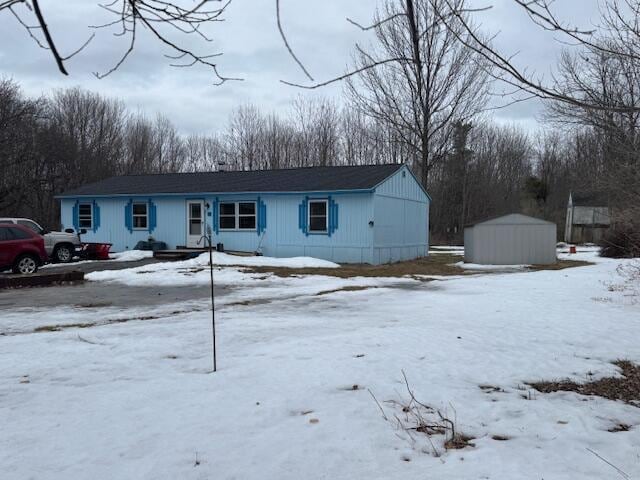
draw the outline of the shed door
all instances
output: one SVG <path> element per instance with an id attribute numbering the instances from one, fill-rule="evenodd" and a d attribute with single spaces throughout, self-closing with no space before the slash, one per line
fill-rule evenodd
<path id="1" fill-rule="evenodd" d="M 205 215 L 204 200 L 188 200 L 186 205 L 187 209 L 187 238 L 186 245 L 190 248 L 204 248 L 206 244 L 204 239 L 201 240 L 205 232 Z"/>

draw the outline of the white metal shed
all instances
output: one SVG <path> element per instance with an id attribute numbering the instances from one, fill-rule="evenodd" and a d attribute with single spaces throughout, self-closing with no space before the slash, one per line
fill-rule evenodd
<path id="1" fill-rule="evenodd" d="M 556 243 L 557 227 L 554 223 L 521 214 L 509 214 L 471 225 L 466 227 L 464 231 L 465 262 L 479 264 L 502 265 L 544 264 L 552 264 L 556 262 Z"/>

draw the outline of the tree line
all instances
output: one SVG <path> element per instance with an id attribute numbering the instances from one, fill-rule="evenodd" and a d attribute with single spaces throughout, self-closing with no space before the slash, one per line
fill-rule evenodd
<path id="1" fill-rule="evenodd" d="M 29 98 L 23 95 L 15 82 L 4 80 L 0 85 L 0 216 L 23 216 L 33 218 L 50 227 L 56 227 L 59 222 L 59 206 L 53 197 L 66 190 L 115 175 L 154 173 L 287 168 L 313 166 L 407 162 L 419 174 L 420 158 L 402 138 L 381 121 L 371 119 L 354 106 L 339 106 L 332 100 L 316 97 L 298 97 L 283 114 L 265 113 L 252 105 L 241 106 L 231 114 L 225 130 L 211 135 L 181 135 L 168 118 L 161 116 L 151 119 L 140 113 L 129 112 L 122 102 L 76 88 L 58 91 L 50 97 Z M 465 223 L 496 214 L 527 208 L 562 225 L 569 189 L 586 187 L 592 175 L 586 169 L 599 168 L 593 155 L 600 147 L 596 136 L 586 131 L 576 136 L 553 134 L 542 136 L 511 126 L 504 126 L 486 118 L 479 118 L 474 123 L 454 123 L 451 141 L 441 149 L 442 158 L 432 169 L 426 188 L 433 198 L 431 217 L 434 240 L 458 241 Z M 545 184 L 544 191 L 531 190 L 532 177 Z"/>

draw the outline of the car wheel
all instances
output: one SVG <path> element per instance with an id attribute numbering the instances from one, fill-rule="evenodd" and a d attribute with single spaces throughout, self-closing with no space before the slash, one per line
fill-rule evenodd
<path id="1" fill-rule="evenodd" d="M 54 254 L 54 258 L 57 262 L 62 263 L 69 263 L 72 259 L 73 256 L 71 247 L 67 245 L 62 245 L 57 247 L 56 248 Z"/>
<path id="2" fill-rule="evenodd" d="M 38 268 L 38 262 L 36 258 L 31 255 L 27 254 L 19 257 L 16 261 L 13 268 L 13 272 L 17 274 L 31 274 L 36 272 Z"/>

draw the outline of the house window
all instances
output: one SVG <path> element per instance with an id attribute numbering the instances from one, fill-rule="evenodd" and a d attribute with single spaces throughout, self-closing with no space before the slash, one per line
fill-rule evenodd
<path id="1" fill-rule="evenodd" d="M 219 228 L 222 230 L 256 230 L 256 202 L 221 202 L 219 208 Z"/>
<path id="2" fill-rule="evenodd" d="M 93 207 L 91 203 L 80 203 L 78 207 L 78 224 L 79 228 L 91 229 L 93 226 Z"/>
<path id="3" fill-rule="evenodd" d="M 236 230 L 236 203 L 220 203 L 219 224 L 220 229 L 225 230 Z"/>
<path id="4" fill-rule="evenodd" d="M 309 213 L 308 224 L 310 233 L 326 233 L 328 230 L 328 200 L 309 200 Z"/>
<path id="5" fill-rule="evenodd" d="M 238 221 L 239 229 L 244 230 L 254 230 L 256 227 L 256 202 L 239 202 L 238 205 L 238 213 L 239 211 Z"/>
<path id="6" fill-rule="evenodd" d="M 148 230 L 148 203 L 132 203 L 133 228 L 137 230 Z"/>

